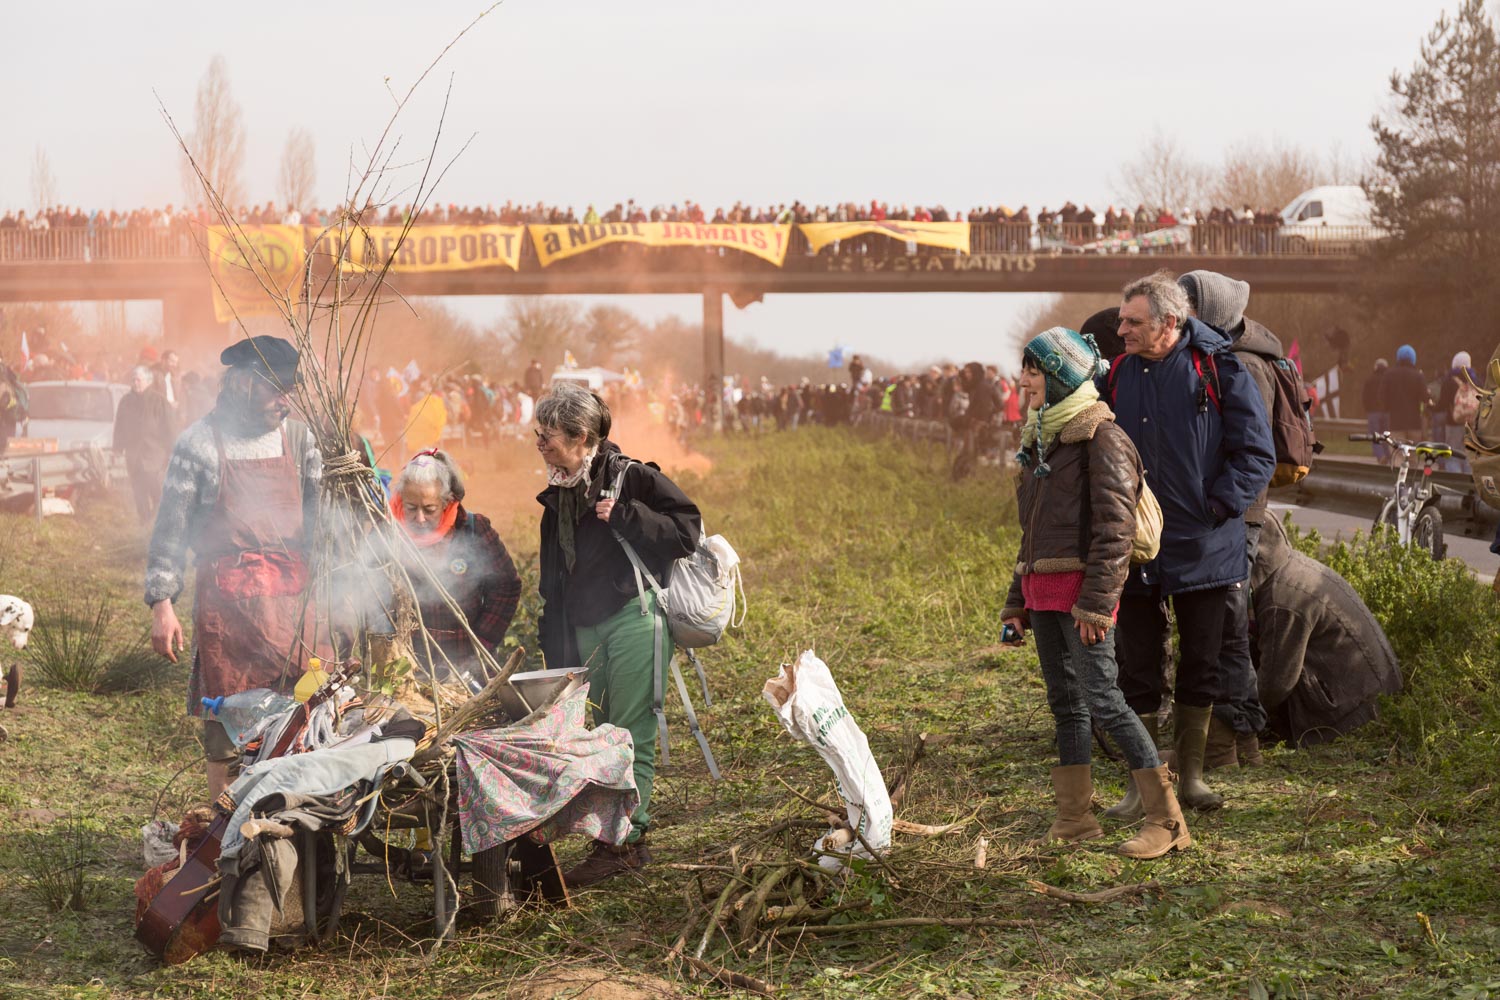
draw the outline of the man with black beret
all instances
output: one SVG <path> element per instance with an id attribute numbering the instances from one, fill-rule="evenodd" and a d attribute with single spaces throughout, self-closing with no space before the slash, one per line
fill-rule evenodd
<path id="1" fill-rule="evenodd" d="M 173 606 L 183 590 L 188 548 L 193 549 L 197 562 L 191 661 L 187 713 L 203 720 L 202 738 L 211 800 L 227 786 L 240 753 L 232 736 L 203 702 L 261 687 L 290 693 L 307 664 L 316 616 L 303 595 L 310 575 L 306 564 L 315 520 L 322 461 L 309 427 L 290 417 L 300 358 L 293 345 L 280 337 L 258 336 L 235 342 L 219 356 L 226 369 L 214 409 L 178 436 L 168 467 L 149 551 L 144 596 L 153 613 L 152 648 L 174 662 L 185 641 Z"/>

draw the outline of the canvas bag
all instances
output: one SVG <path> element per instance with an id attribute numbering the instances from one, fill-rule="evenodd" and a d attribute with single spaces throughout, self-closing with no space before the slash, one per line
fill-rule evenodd
<path id="1" fill-rule="evenodd" d="M 1491 507 L 1500 508 L 1500 407 L 1496 407 L 1496 387 L 1500 385 L 1500 350 L 1496 350 L 1498 355 L 1489 362 L 1485 389 L 1475 391 L 1477 406 L 1475 416 L 1465 425 L 1464 448 L 1471 467 L 1471 474 L 1479 497 Z"/>
<path id="2" fill-rule="evenodd" d="M 1156 558 L 1159 553 L 1164 519 L 1160 504 L 1143 476 L 1141 483 L 1141 492 L 1136 505 L 1136 525 L 1132 543 L 1130 563 L 1136 565 L 1147 563 Z"/>

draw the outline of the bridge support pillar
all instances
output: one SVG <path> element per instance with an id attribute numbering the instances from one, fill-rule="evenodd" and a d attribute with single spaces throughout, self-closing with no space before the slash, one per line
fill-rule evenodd
<path id="1" fill-rule="evenodd" d="M 195 293 L 182 292 L 162 299 L 164 348 L 176 351 L 185 360 L 216 360 L 219 353 L 230 341 L 230 325 L 216 320 L 210 289 L 205 281 L 203 289 Z"/>
<path id="2" fill-rule="evenodd" d="M 705 393 L 706 421 L 715 432 L 722 432 L 724 427 L 723 398 L 724 354 L 723 305 L 723 292 L 718 289 L 709 289 L 704 291 L 703 304 L 703 323 L 704 389 Z"/>

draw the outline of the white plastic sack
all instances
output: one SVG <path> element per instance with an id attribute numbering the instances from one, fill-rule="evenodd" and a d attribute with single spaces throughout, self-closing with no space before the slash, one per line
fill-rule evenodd
<path id="1" fill-rule="evenodd" d="M 762 692 L 789 734 L 812 745 L 834 771 L 849 826 L 858 832 L 864 843 L 857 838 L 846 849 L 854 855 L 869 858 L 865 844 L 878 853 L 890 848 L 893 812 L 886 786 L 865 735 L 846 707 L 828 666 L 810 650 L 803 652 L 794 666 L 782 665 L 777 676 L 767 681 Z M 823 857 L 819 864 L 836 870 L 843 865 L 838 858 Z M 815 851 L 829 847 L 827 836 L 816 843 Z"/>
<path id="2" fill-rule="evenodd" d="M 155 819 L 141 828 L 144 861 L 147 868 L 154 868 L 178 858 L 179 854 L 178 848 L 173 844 L 173 839 L 179 829 L 178 825 L 163 819 Z"/>

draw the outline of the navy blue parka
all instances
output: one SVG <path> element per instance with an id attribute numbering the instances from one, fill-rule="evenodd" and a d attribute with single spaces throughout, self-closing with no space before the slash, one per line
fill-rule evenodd
<path id="1" fill-rule="evenodd" d="M 1112 399 L 1109 375 L 1099 378 L 1100 394 L 1111 403 L 1118 423 L 1135 445 L 1146 472 L 1146 481 L 1162 505 L 1164 525 L 1160 552 L 1154 561 L 1132 569 L 1126 590 L 1139 592 L 1143 585 L 1159 585 L 1163 595 L 1215 588 L 1246 580 L 1249 572 L 1243 514 L 1269 482 L 1276 464 L 1268 419 L 1254 380 L 1234 356 L 1227 336 L 1197 319 L 1188 318 L 1176 346 L 1160 361 L 1126 354 L 1114 371 Z M 1213 358 L 1220 406 L 1202 396 L 1192 348 Z M 1214 379 L 1206 357 L 1201 363 L 1211 385 Z"/>

